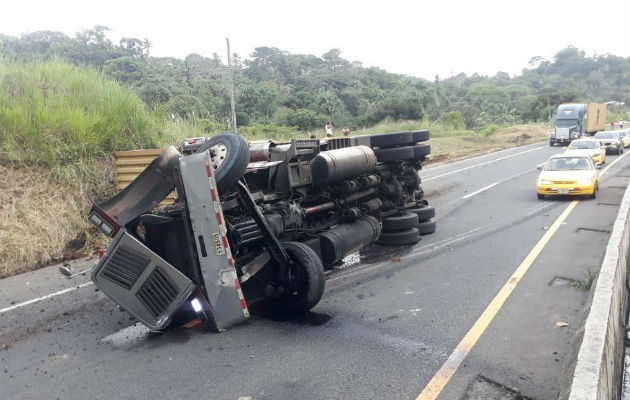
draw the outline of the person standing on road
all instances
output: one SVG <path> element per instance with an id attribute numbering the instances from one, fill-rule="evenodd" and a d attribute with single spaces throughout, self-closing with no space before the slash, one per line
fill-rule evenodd
<path id="1" fill-rule="evenodd" d="M 326 135 L 327 137 L 331 137 L 334 135 L 333 130 L 333 126 L 331 122 L 329 121 L 325 127 Z"/>
<path id="2" fill-rule="evenodd" d="M 610 129 L 612 130 L 614 129 L 614 125 L 615 125 L 614 121 L 611 121 L 610 124 Z"/>
<path id="3" fill-rule="evenodd" d="M 348 127 L 349 126 L 344 125 L 342 129 L 342 132 L 344 136 L 349 136 L 350 130 Z"/>

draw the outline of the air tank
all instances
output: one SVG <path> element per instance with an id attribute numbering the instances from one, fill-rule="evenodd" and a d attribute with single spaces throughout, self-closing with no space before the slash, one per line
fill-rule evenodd
<path id="1" fill-rule="evenodd" d="M 371 148 L 367 146 L 355 146 L 351 147 L 321 152 L 310 161 L 310 168 L 314 187 L 322 187 L 342 181 L 349 178 L 353 178 L 370 172 L 375 168 L 377 160 L 375 154 Z"/>
<path id="2" fill-rule="evenodd" d="M 331 265 L 347 255 L 357 251 L 371 244 L 380 237 L 381 229 L 381 224 L 377 219 L 371 216 L 366 216 L 352 223 L 339 225 L 332 229 L 319 234 L 321 250 L 321 257 L 324 265 Z"/>

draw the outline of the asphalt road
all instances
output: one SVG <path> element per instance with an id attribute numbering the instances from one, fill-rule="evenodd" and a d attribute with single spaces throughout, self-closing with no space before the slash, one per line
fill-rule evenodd
<path id="1" fill-rule="evenodd" d="M 266 399 L 416 399 L 449 358 L 462 361 L 435 393 L 438 399 L 486 398 L 511 399 L 518 393 L 531 399 L 554 399 L 567 393 L 591 291 L 575 288 L 597 273 L 621 198 L 630 177 L 630 157 L 623 157 L 602 175 L 597 200 L 581 200 L 561 223 L 544 248 L 536 244 L 569 205 L 571 200 L 538 200 L 535 194 L 536 166 L 563 149 L 539 143 L 423 170 L 421 174 L 427 199 L 437 208 L 438 231 L 411 247 L 372 247 L 328 275 L 325 296 L 309 315 L 294 321 L 277 321 L 258 317 L 219 334 L 196 328 L 151 336 L 91 285 L 75 288 L 89 279 L 62 280 L 53 267 L 0 281 L 0 398 L 14 399 L 157 398 Z M 494 318 L 479 326 L 478 320 L 498 293 L 511 282 L 513 290 L 498 307 Z M 515 281 L 511 276 L 535 247 L 541 252 L 521 278 Z M 464 353 L 454 351 L 471 331 L 479 337 Z M 68 292 L 22 306 L 24 302 L 68 288 Z M 608 156 L 608 165 L 619 157 Z"/>

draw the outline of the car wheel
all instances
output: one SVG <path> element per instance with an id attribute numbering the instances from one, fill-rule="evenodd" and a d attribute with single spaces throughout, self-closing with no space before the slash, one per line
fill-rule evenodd
<path id="1" fill-rule="evenodd" d="M 423 142 L 429 140 L 430 135 L 428 130 L 422 130 L 418 131 L 413 131 L 411 132 L 412 136 L 412 139 L 414 143 Z"/>
<path id="2" fill-rule="evenodd" d="M 217 188 L 220 194 L 224 194 L 230 191 L 245 172 L 249 159 L 249 148 L 247 142 L 239 136 L 233 133 L 226 132 L 212 137 L 205 142 L 197 149 L 196 153 L 200 153 L 205 151 L 210 150 Z"/>
<path id="3" fill-rule="evenodd" d="M 538 193 L 537 194 L 537 198 L 540 199 L 544 199 L 545 197 L 545 195 Z"/>
<path id="4" fill-rule="evenodd" d="M 374 243 L 381 245 L 404 245 L 417 243 L 420 239 L 419 229 L 415 227 L 404 231 L 396 232 L 382 232 L 380 238 Z"/>
<path id="5" fill-rule="evenodd" d="M 407 212 L 416 214 L 418 217 L 418 221 L 421 222 L 432 218 L 435 217 L 435 210 L 433 206 L 426 205 L 428 206 L 410 208 L 406 210 Z"/>
<path id="6" fill-rule="evenodd" d="M 620 146 L 620 152 L 622 155 L 624 151 L 624 147 L 622 146 Z"/>
<path id="7" fill-rule="evenodd" d="M 430 234 L 435 232 L 436 230 L 436 223 L 435 221 L 431 219 L 431 220 L 421 222 L 418 225 L 419 234 L 422 235 Z"/>
<path id="8" fill-rule="evenodd" d="M 407 230 L 414 227 L 418 226 L 418 217 L 416 214 L 408 212 L 401 213 L 403 214 L 383 218 L 382 223 L 382 232 L 397 232 Z"/>
<path id="9" fill-rule="evenodd" d="M 414 147 L 410 146 L 403 146 L 403 147 L 375 149 L 374 152 L 378 161 L 383 163 L 399 161 L 408 160 L 414 158 Z"/>
<path id="10" fill-rule="evenodd" d="M 325 286 L 325 272 L 321 261 L 315 252 L 305 244 L 297 242 L 285 242 L 283 244 L 286 252 L 292 262 L 290 272 L 292 278 L 290 283 L 286 285 L 284 292 L 280 298 L 276 300 L 276 308 L 283 314 L 287 316 L 301 315 L 315 306 L 319 301 L 323 294 Z"/>

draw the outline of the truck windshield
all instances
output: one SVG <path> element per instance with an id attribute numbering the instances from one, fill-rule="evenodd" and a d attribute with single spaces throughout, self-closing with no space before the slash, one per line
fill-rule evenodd
<path id="1" fill-rule="evenodd" d="M 599 147 L 599 143 L 595 141 L 573 141 L 568 147 L 568 149 L 598 149 Z"/>
<path id="2" fill-rule="evenodd" d="M 569 128 L 577 125 L 577 121 L 573 119 L 568 120 L 566 119 L 558 119 L 556 123 L 556 127 Z"/>

